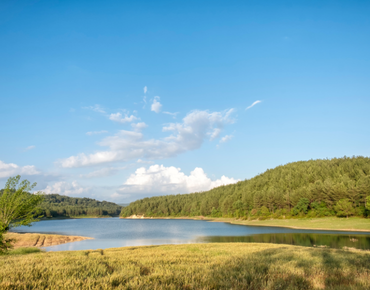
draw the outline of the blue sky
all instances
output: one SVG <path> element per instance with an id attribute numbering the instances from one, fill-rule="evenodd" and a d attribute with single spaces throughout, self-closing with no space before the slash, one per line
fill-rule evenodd
<path id="1" fill-rule="evenodd" d="M 359 155 L 369 156 L 370 126 L 370 1 L 58 1 L 0 1 L 0 134 L 0 187 L 8 177 L 18 174 L 39 184 L 36 189 L 46 192 L 121 202 L 128 202 L 147 196 L 199 191 L 249 178 L 279 165 L 301 160 Z"/>

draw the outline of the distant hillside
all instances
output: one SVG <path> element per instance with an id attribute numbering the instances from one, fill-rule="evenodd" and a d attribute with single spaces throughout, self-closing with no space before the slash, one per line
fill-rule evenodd
<path id="1" fill-rule="evenodd" d="M 370 195 L 370 158 L 362 157 L 343 158 L 303 161 L 291 163 L 271 169 L 251 179 L 225 186 L 218 187 L 206 192 L 162 196 L 142 199 L 134 202 L 122 209 L 121 216 L 125 217 L 135 214 L 144 214 L 148 216 L 195 216 L 199 215 L 215 217 L 225 216 L 230 217 L 255 218 L 263 219 L 269 217 L 280 218 L 278 217 L 310 216 L 349 215 L 366 216 L 370 213 L 365 209 L 365 198 Z"/>
<path id="2" fill-rule="evenodd" d="M 118 205 L 123 207 L 127 207 L 130 203 L 118 203 Z"/>
<path id="3" fill-rule="evenodd" d="M 41 205 L 42 210 L 45 217 L 59 217 L 82 216 L 118 216 L 121 211 L 122 206 L 116 204 L 111 202 L 103 201 L 101 202 L 94 199 L 86 198 L 77 198 L 65 196 L 57 194 L 49 194 L 45 195 L 45 199 Z"/>

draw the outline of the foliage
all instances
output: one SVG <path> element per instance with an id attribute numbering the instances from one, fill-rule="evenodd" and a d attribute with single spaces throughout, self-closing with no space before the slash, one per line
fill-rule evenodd
<path id="1" fill-rule="evenodd" d="M 5 238 L 4 233 L 5 231 L 0 229 L 0 255 L 7 253 L 13 247 L 12 243 L 15 241 L 12 239 L 7 239 Z"/>
<path id="2" fill-rule="evenodd" d="M 367 196 L 366 199 L 366 203 L 365 201 L 366 207 L 366 209 L 370 211 L 370 196 Z"/>
<path id="3" fill-rule="evenodd" d="M 266 217 L 266 213 L 260 209 L 266 207 L 271 217 L 280 218 L 289 218 L 293 216 L 307 216 L 316 217 L 332 216 L 336 214 L 335 205 L 340 199 L 348 199 L 353 203 L 356 215 L 366 215 L 365 206 L 365 200 L 370 191 L 370 158 L 364 157 L 345 157 L 332 159 L 303 161 L 291 163 L 271 169 L 251 179 L 225 186 L 221 186 L 205 192 L 160 196 L 142 199 L 134 202 L 122 209 L 121 216 L 126 217 L 136 214 L 145 214 L 146 216 L 159 217 L 196 216 L 198 215 L 209 216 L 237 217 L 252 218 Z"/>
<path id="4" fill-rule="evenodd" d="M 86 198 L 77 198 L 65 196 L 57 194 L 47 194 L 41 206 L 45 217 L 51 218 L 52 217 L 65 217 L 88 216 L 117 216 L 121 212 L 122 206 L 116 204 L 111 202 L 103 201 L 101 202 L 94 199 Z"/>
<path id="5" fill-rule="evenodd" d="M 19 175 L 15 177 L 10 177 L 7 181 L 4 189 L 0 193 L 0 228 L 3 231 L 8 231 L 11 227 L 26 226 L 30 226 L 32 222 L 38 221 L 40 217 L 41 211 L 39 205 L 45 197 L 41 193 L 31 194 L 30 192 L 36 185 L 36 183 L 32 184 L 27 180 L 20 181 L 21 176 Z"/>
<path id="6" fill-rule="evenodd" d="M 0 288 L 5 290 L 10 289 L 196 289 L 359 289 L 370 289 L 370 254 L 365 251 L 357 251 L 325 249 L 273 244 L 246 243 L 210 243 L 208 244 L 171 245 L 140 247 L 130 247 L 100 250 L 36 253 L 23 256 L 17 255 L 0 257 Z"/>
<path id="7" fill-rule="evenodd" d="M 353 215 L 355 212 L 353 207 L 352 204 L 349 199 L 342 199 L 338 201 L 335 207 L 335 211 L 337 212 L 337 216 L 343 217 L 347 217 Z"/>
<path id="8" fill-rule="evenodd" d="M 301 198 L 297 204 L 293 209 L 294 214 L 296 215 L 300 213 L 302 213 L 306 214 L 308 209 L 309 203 L 310 205 L 309 199 L 305 198 Z"/>

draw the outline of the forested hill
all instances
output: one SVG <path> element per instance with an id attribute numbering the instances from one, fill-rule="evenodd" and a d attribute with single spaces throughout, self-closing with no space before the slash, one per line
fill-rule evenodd
<path id="1" fill-rule="evenodd" d="M 77 198 L 65 196 L 57 194 L 46 194 L 44 200 L 41 205 L 42 210 L 45 217 L 61 217 L 86 216 L 117 216 L 121 211 L 122 207 L 114 203 L 105 201 L 100 202 L 94 199 L 86 198 Z"/>
<path id="2" fill-rule="evenodd" d="M 362 157 L 343 158 L 303 161 L 291 163 L 271 169 L 251 179 L 225 186 L 221 186 L 205 192 L 162 196 L 147 198 L 136 201 L 122 209 L 121 216 L 125 217 L 135 214 L 144 214 L 148 216 L 198 216 L 252 218 L 264 219 L 268 217 L 323 216 L 333 215 L 344 216 L 352 215 L 365 216 L 369 214 L 365 207 L 366 196 L 370 196 L 370 158 Z"/>

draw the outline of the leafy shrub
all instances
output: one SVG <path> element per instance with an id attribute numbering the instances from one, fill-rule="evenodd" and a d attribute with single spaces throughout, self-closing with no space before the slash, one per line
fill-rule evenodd
<path id="1" fill-rule="evenodd" d="M 340 200 L 339 200 L 334 208 L 337 213 L 337 216 L 340 217 L 347 217 L 352 215 L 355 214 L 355 211 L 349 199 L 342 199 Z"/>
<path id="2" fill-rule="evenodd" d="M 300 214 L 301 213 L 306 214 L 308 209 L 309 204 L 309 200 L 306 198 L 301 198 L 297 204 L 293 209 L 293 214 L 296 215 Z"/>

